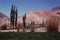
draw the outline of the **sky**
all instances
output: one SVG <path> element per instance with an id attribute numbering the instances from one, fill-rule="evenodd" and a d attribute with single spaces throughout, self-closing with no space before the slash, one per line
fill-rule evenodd
<path id="1" fill-rule="evenodd" d="M 0 0 L 0 12 L 1 12 L 6 15 L 9 16 L 10 16 L 11 8 L 12 3 L 13 4 L 17 7 L 18 11 L 18 16 L 24 15 L 26 11 L 27 14 L 31 12 L 43 10 L 50 10 L 55 7 L 60 6 L 60 0 Z"/>

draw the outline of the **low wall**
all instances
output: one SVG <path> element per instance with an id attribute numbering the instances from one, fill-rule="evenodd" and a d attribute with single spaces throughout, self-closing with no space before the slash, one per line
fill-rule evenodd
<path id="1" fill-rule="evenodd" d="M 15 30 L 0 30 L 0 32 L 17 32 L 16 28 Z"/>

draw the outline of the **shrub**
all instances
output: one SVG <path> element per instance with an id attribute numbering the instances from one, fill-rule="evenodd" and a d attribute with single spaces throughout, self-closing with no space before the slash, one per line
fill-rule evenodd
<path id="1" fill-rule="evenodd" d="M 55 16 L 51 16 L 53 17 L 49 17 L 51 18 L 45 22 L 47 23 L 45 23 L 47 28 L 47 31 L 50 32 L 58 32 L 59 21 L 59 17 Z"/>
<path id="2" fill-rule="evenodd" d="M 2 25 L 2 30 L 6 30 L 7 28 L 6 24 Z"/>

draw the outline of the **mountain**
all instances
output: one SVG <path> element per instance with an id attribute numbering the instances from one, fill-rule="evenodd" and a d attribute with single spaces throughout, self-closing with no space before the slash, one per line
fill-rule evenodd
<path id="1" fill-rule="evenodd" d="M 30 12 L 27 16 L 27 20 L 37 22 L 41 23 L 44 19 L 45 22 L 48 18 L 49 20 L 49 17 L 54 16 L 59 16 L 60 18 L 60 6 L 59 6 L 57 7 L 56 7 L 51 10 L 45 10 L 34 12 Z"/>
<path id="2" fill-rule="evenodd" d="M 26 23 L 31 23 L 31 21 L 35 22 L 36 23 L 42 23 L 43 19 L 45 22 L 48 18 L 49 20 L 49 17 L 54 16 L 60 16 L 60 10 L 56 10 L 57 8 L 56 6 L 55 10 L 45 10 L 33 12 L 31 12 L 28 14 L 26 14 Z M 0 12 L 0 16 L 1 20 L 0 18 L 1 22 L 1 24 L 4 23 L 2 24 L 6 23 L 8 26 L 10 23 L 10 18 L 7 18 L 9 17 Z M 19 16 L 17 19 L 18 24 L 19 24 L 23 22 L 22 19 L 23 16 Z M 58 8 L 59 8 L 59 7 L 58 6 Z M 53 7 L 53 9 L 54 9 L 54 8 Z"/>
<path id="3" fill-rule="evenodd" d="M 4 14 L 0 12 L 0 26 L 6 23 L 7 24 L 8 24 L 10 20 L 9 17 Z"/>
<path id="4" fill-rule="evenodd" d="M 0 18 L 9 17 L 7 16 L 0 12 Z"/>
<path id="5" fill-rule="evenodd" d="M 28 15 L 27 16 L 27 20 L 38 22 L 40 22 L 40 23 L 44 20 L 48 19 L 51 15 L 56 16 L 60 16 L 60 10 L 54 10 L 56 11 L 48 10 L 42 10 L 44 11 L 32 12 Z"/>
<path id="6" fill-rule="evenodd" d="M 53 10 L 55 11 L 49 10 L 43 10 L 43 11 L 31 12 L 28 14 L 27 14 L 26 18 L 27 16 L 26 21 L 27 23 L 31 23 L 29 22 L 34 21 L 36 23 L 42 23 L 43 19 L 45 22 L 48 18 L 49 19 L 50 16 L 60 16 L 60 10 Z M 21 20 L 17 22 L 21 22 L 20 21 L 22 22 L 22 17 L 19 17 L 18 20 Z"/>
<path id="7" fill-rule="evenodd" d="M 51 10 L 60 10 L 60 6 L 56 7 Z"/>

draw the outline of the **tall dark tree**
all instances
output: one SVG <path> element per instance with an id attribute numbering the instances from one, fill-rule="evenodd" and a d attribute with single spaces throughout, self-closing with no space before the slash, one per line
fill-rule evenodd
<path id="1" fill-rule="evenodd" d="M 26 23 L 26 12 L 25 15 L 23 17 L 23 30 L 25 33 Z"/>
<path id="2" fill-rule="evenodd" d="M 17 29 L 17 16 L 18 12 L 17 14 L 18 11 L 16 7 L 15 19 L 15 26 Z"/>
<path id="3" fill-rule="evenodd" d="M 13 4 L 11 8 L 10 18 L 11 20 L 10 19 L 11 23 L 11 27 L 12 25 L 14 30 L 14 17 L 13 10 L 14 12 L 13 8 Z"/>
<path id="4" fill-rule="evenodd" d="M 11 26 L 14 28 L 12 29 L 16 28 L 17 24 L 17 8 L 13 5 L 12 4 L 10 16 L 11 22 Z"/>

